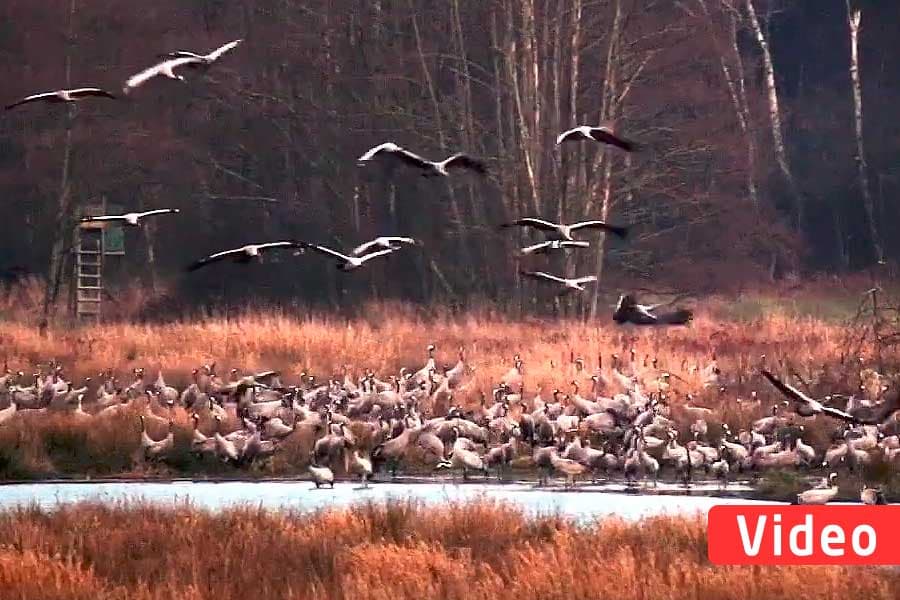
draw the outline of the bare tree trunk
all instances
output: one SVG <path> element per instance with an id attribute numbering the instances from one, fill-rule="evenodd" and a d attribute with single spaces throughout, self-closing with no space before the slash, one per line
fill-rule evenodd
<path id="1" fill-rule="evenodd" d="M 436 89 L 425 56 L 415 8 L 412 0 L 410 0 L 411 18 L 418 56 L 432 104 L 438 137 L 442 150 L 447 150 L 447 142 Z M 471 264 L 469 248 L 466 242 L 465 229 L 465 223 L 455 191 L 449 181 L 447 184 L 453 216 L 457 229 L 457 240 L 462 264 Z"/>
<path id="2" fill-rule="evenodd" d="M 568 125 L 574 128 L 578 123 L 578 105 L 581 41 L 582 0 L 571 0 L 569 10 L 570 15 L 569 58 L 569 88 Z M 556 146 L 555 152 L 560 156 L 560 174 L 559 187 L 561 191 L 558 215 L 558 222 L 565 222 L 570 209 L 569 195 L 579 194 L 578 181 L 578 170 L 583 159 L 583 151 L 582 144 L 563 152 L 561 146 Z M 565 254 L 564 272 L 568 277 L 577 274 L 577 255 Z M 561 115 L 556 128 L 557 134 L 564 130 Z M 583 298 L 578 295 L 576 308 L 583 309 Z M 562 47 L 562 23 L 560 29 L 558 47 Z M 572 164 L 571 155 L 575 153 L 575 170 L 571 169 Z M 564 14 L 562 8 L 564 4 L 561 0 L 559 14 Z"/>
<path id="3" fill-rule="evenodd" d="M 501 58 L 506 55 L 500 37 L 500 31 L 497 21 L 497 5 L 493 4 L 491 11 L 491 39 L 493 62 L 495 92 L 497 129 L 497 150 L 499 170 L 498 175 L 504 202 L 506 216 L 514 215 L 521 207 L 520 191 L 518 185 L 516 163 L 508 160 L 507 149 L 517 145 L 514 135 L 515 127 L 514 110 L 504 110 L 504 89 L 509 88 L 503 78 Z M 524 298 L 521 277 L 510 252 L 503 265 L 513 272 L 515 293 L 510 300 L 511 305 L 516 306 L 517 314 L 521 317 L 524 311 Z M 521 233 L 517 231 L 514 235 L 519 238 Z M 510 60 L 508 56 L 504 60 Z"/>
<path id="4" fill-rule="evenodd" d="M 472 80 L 470 72 L 470 65 L 465 41 L 458 0 L 452 0 L 452 21 L 461 68 L 457 71 L 460 75 L 458 81 L 463 92 L 462 117 L 460 126 L 466 151 L 483 154 L 482 150 L 475 146 L 479 140 L 474 123 L 472 87 Z M 485 259 L 484 245 L 474 244 L 478 253 L 477 260 L 470 264 L 476 264 L 483 270 L 484 276 L 475 276 L 473 282 L 477 292 L 484 292 L 493 283 L 490 266 Z M 488 222 L 482 203 L 477 199 L 474 181 L 470 179 L 465 183 L 468 197 L 469 214 L 476 223 L 484 223 Z"/>
<path id="5" fill-rule="evenodd" d="M 529 100 L 528 104 L 531 115 L 532 163 L 536 174 L 540 179 L 541 173 L 541 160 L 543 156 L 542 131 L 542 111 L 543 113 L 541 90 L 540 55 L 538 43 L 534 0 L 521 0 L 522 8 L 522 22 L 524 46 L 523 58 L 526 75 L 525 82 Z M 542 206 L 538 205 L 536 209 L 538 213 L 542 212 Z"/>
<path id="6" fill-rule="evenodd" d="M 141 227 L 146 250 L 147 262 L 147 274 L 154 297 L 159 294 L 159 287 L 155 246 L 156 228 L 156 223 L 152 219 Z"/>
<path id="7" fill-rule="evenodd" d="M 54 227 L 47 282 L 43 300 L 39 328 L 42 335 L 46 333 L 53 315 L 55 306 L 59 293 L 66 263 L 65 254 L 72 228 L 71 197 L 69 186 L 72 143 L 72 133 L 76 112 L 74 105 L 70 105 L 66 114 L 66 130 L 63 155 L 63 163 L 60 181 L 60 189 L 57 202 L 58 210 Z M 76 0 L 70 0 L 68 20 L 68 36 L 65 71 L 66 85 L 71 87 L 71 69 L 76 7 Z"/>
<path id="8" fill-rule="evenodd" d="M 602 282 L 605 257 L 605 249 L 607 238 L 605 232 L 601 232 L 597 245 L 596 265 L 594 273 L 598 279 L 597 283 L 593 287 L 590 315 L 592 320 L 597 317 L 599 306 L 600 283 Z M 604 161 L 604 169 L 602 179 L 602 185 L 601 212 L 600 219 L 604 221 L 608 220 L 610 205 L 612 186 L 611 178 L 613 161 L 611 156 Z"/>
<path id="9" fill-rule="evenodd" d="M 769 109 L 769 114 L 773 139 L 773 147 L 777 164 L 792 194 L 795 206 L 795 215 L 798 229 L 802 231 L 805 224 L 805 201 L 793 175 L 785 145 L 781 120 L 781 115 L 775 78 L 774 67 L 769 45 L 756 13 L 753 0 L 745 0 L 745 5 L 753 32 L 762 54 Z"/>
<path id="10" fill-rule="evenodd" d="M 742 58 L 737 43 L 737 18 L 734 11 L 729 11 L 729 34 L 730 50 L 735 63 L 733 67 L 729 63 L 726 52 L 721 46 L 715 32 L 712 28 L 713 23 L 705 0 L 696 0 L 707 19 L 707 25 L 710 29 L 710 36 L 717 52 L 720 66 L 735 113 L 736 117 L 747 147 L 747 187 L 748 195 L 755 208 L 759 210 L 759 198 L 756 177 L 756 135 L 751 123 L 751 115 L 746 94 L 745 77 Z"/>
<path id="11" fill-rule="evenodd" d="M 518 50 L 514 25 L 514 18 L 511 8 L 507 11 L 507 29 L 508 45 L 506 58 L 510 83 L 513 90 L 516 112 L 518 118 L 519 132 L 524 161 L 532 198 L 532 208 L 536 214 L 540 214 L 540 206 L 539 189 L 537 180 L 538 174 L 537 164 L 533 155 L 533 149 L 535 145 L 533 139 L 534 135 L 529 120 L 526 116 L 528 110 L 523 99 L 524 93 L 520 87 L 518 72 Z M 527 93 L 527 77 L 524 87 Z M 524 60 L 527 60 L 527 52 Z"/>
<path id="12" fill-rule="evenodd" d="M 619 96 L 617 90 L 619 50 L 624 20 L 621 0 L 615 0 L 614 15 L 608 42 L 600 119 L 601 122 L 615 118 Z M 601 219 L 606 220 L 609 216 L 612 186 L 612 170 L 613 154 L 603 151 L 595 160 L 595 166 L 599 166 L 601 159 L 603 163 L 603 173 L 600 180 L 592 182 L 591 191 L 588 195 L 587 211 L 592 211 L 598 189 L 600 187 L 601 201 Z M 598 279 L 592 292 L 590 308 L 590 318 L 595 320 L 599 306 L 599 297 L 604 265 L 606 237 L 605 233 L 601 231 L 597 245 L 597 252 L 594 272 Z"/>
<path id="13" fill-rule="evenodd" d="M 856 159 L 859 172 L 859 184 L 862 192 L 864 209 L 871 242 L 876 259 L 880 263 L 884 262 L 883 249 L 875 221 L 873 200 L 870 190 L 868 167 L 864 146 L 863 121 L 863 112 L 858 53 L 858 37 L 861 20 L 861 10 L 851 10 L 850 0 L 846 0 L 846 4 L 850 31 L 851 53 L 850 72 L 853 91 L 855 126 L 857 153 Z"/>

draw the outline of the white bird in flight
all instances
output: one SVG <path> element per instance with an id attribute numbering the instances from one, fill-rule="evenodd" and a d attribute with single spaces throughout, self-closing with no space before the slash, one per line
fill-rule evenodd
<path id="1" fill-rule="evenodd" d="M 73 103 L 86 98 L 97 97 L 116 99 L 116 96 L 100 88 L 87 87 L 85 88 L 63 89 L 35 94 L 26 97 L 6 106 L 6 111 L 22 105 L 34 102 L 63 103 Z"/>
<path id="2" fill-rule="evenodd" d="M 210 255 L 194 262 L 188 267 L 188 271 L 194 271 L 207 265 L 216 262 L 229 259 L 239 263 L 248 263 L 252 260 L 256 259 L 261 260 L 261 255 L 265 252 L 272 250 L 291 248 L 297 249 L 301 249 L 305 247 L 304 243 L 295 241 L 280 241 L 257 244 L 249 244 L 241 247 L 223 251 Z"/>
<path id="3" fill-rule="evenodd" d="M 161 57 L 174 59 L 181 58 L 189 58 L 198 59 L 204 65 L 210 65 L 219 60 L 222 56 L 235 48 L 244 41 L 241 38 L 227 43 L 213 50 L 206 54 L 200 54 L 188 51 L 174 51 L 165 54 Z"/>
<path id="4" fill-rule="evenodd" d="M 154 78 L 159 76 L 184 82 L 185 77 L 175 72 L 175 69 L 191 66 L 197 66 L 203 64 L 202 59 L 195 57 L 180 57 L 167 59 L 145 69 L 129 78 L 125 83 L 123 89 L 123 93 L 127 94 Z"/>
<path id="5" fill-rule="evenodd" d="M 533 254 L 545 254 L 552 250 L 557 250 L 569 248 L 586 248 L 590 246 L 589 242 L 585 241 L 561 240 L 550 240 L 548 241 L 540 242 L 520 249 L 521 254 L 525 256 Z"/>
<path id="6" fill-rule="evenodd" d="M 423 175 L 427 177 L 444 176 L 449 176 L 452 170 L 467 169 L 482 175 L 487 174 L 487 168 L 483 162 L 462 153 L 456 153 L 444 160 L 436 162 L 428 160 L 403 148 L 392 142 L 387 142 L 370 149 L 359 158 L 358 162 L 362 165 L 370 162 L 377 158 L 383 158 L 393 160 L 421 170 Z"/>
<path id="7" fill-rule="evenodd" d="M 370 241 L 363 243 L 352 250 L 351 253 L 354 256 L 359 256 L 364 254 L 372 248 L 389 249 L 398 249 L 402 245 L 419 245 L 418 241 L 410 237 L 388 236 L 380 236 Z"/>
<path id="8" fill-rule="evenodd" d="M 627 152 L 631 152 L 639 149 L 639 145 L 634 142 L 617 135 L 610 126 L 606 125 L 595 127 L 582 125 L 568 130 L 560 134 L 557 138 L 557 145 L 570 141 L 590 140 L 615 146 Z"/>
<path id="9" fill-rule="evenodd" d="M 564 278 L 552 275 L 542 271 L 521 271 L 522 275 L 538 280 L 547 281 L 561 285 L 562 287 L 558 295 L 562 295 L 577 291 L 585 291 L 585 285 L 591 283 L 596 283 L 599 279 L 595 276 L 588 276 L 577 278 Z"/>
<path id="10" fill-rule="evenodd" d="M 624 227 L 612 225 L 600 220 L 591 220 L 570 224 L 560 224 L 551 222 L 543 219 L 531 217 L 527 217 L 518 219 L 510 223 L 501 224 L 502 229 L 516 226 L 529 227 L 545 231 L 557 233 L 563 240 L 570 241 L 574 241 L 573 232 L 580 229 L 598 229 L 610 232 L 621 238 L 626 238 L 628 229 Z"/>
<path id="11" fill-rule="evenodd" d="M 139 212 L 134 212 L 117 215 L 108 215 L 86 216 L 81 218 L 81 222 L 122 222 L 127 225 L 132 226 L 138 226 L 141 219 L 151 216 L 166 214 L 176 214 L 181 211 L 176 208 L 165 208 Z"/>
<path id="12" fill-rule="evenodd" d="M 349 256 L 326 247 L 319 245 L 307 243 L 303 243 L 303 247 L 311 249 L 338 260 L 337 269 L 347 272 L 360 268 L 368 261 L 381 256 L 385 256 L 393 252 L 399 248 L 393 247 L 360 256 Z"/>

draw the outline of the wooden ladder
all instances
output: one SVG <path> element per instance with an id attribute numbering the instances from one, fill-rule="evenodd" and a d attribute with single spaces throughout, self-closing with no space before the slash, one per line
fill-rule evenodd
<path id="1" fill-rule="evenodd" d="M 103 287 L 103 229 L 101 224 L 95 223 L 81 223 L 76 232 L 77 238 L 75 264 L 76 292 L 76 315 L 79 320 L 100 323 Z"/>

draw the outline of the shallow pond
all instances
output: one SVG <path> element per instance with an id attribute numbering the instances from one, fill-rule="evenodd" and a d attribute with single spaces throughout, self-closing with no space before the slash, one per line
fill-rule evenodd
<path id="1" fill-rule="evenodd" d="M 357 482 L 338 482 L 333 489 L 317 489 L 308 481 L 218 482 L 179 482 L 31 483 L 0 485 L 0 509 L 34 503 L 46 507 L 83 501 L 115 502 L 136 500 L 168 504 L 182 502 L 214 510 L 237 505 L 251 505 L 277 509 L 310 510 L 327 507 L 340 507 L 368 501 L 411 500 L 430 505 L 483 499 L 508 502 L 532 514 L 556 513 L 578 519 L 611 516 L 633 519 L 662 514 L 686 514 L 705 513 L 716 504 L 759 503 L 741 498 L 703 495 L 676 495 L 628 493 L 623 486 L 580 486 L 574 491 L 561 488 L 539 488 L 529 483 L 493 484 L 489 483 L 411 482 L 374 483 L 362 490 Z M 712 490 L 695 489 L 693 493 L 708 493 Z"/>

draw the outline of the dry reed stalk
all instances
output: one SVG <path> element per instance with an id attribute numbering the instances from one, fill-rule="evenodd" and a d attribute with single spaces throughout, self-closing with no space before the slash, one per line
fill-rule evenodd
<path id="1" fill-rule="evenodd" d="M 898 577 L 884 569 L 828 567 L 715 567 L 706 561 L 705 521 L 701 518 L 660 517 L 636 523 L 610 519 L 582 526 L 558 517 L 527 517 L 517 509 L 497 503 L 482 502 L 434 508 L 402 503 L 361 505 L 354 508 L 305 514 L 236 508 L 213 514 L 186 506 L 163 508 L 146 505 L 77 505 L 49 511 L 28 507 L 0 514 L 0 583 L 9 598 L 103 598 L 150 598 L 240 600 L 250 597 L 376 599 L 397 600 L 427 597 L 500 599 L 543 598 L 574 599 L 587 597 L 760 600 L 807 597 L 826 599 L 886 600 L 894 598 Z"/>

